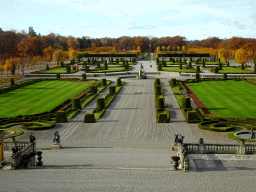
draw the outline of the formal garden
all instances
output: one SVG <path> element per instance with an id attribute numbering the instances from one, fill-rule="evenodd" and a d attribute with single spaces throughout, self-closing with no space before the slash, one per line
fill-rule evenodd
<path id="1" fill-rule="evenodd" d="M 21 129 L 32 130 L 42 130 L 51 128 L 55 126 L 55 122 L 64 123 L 72 118 L 101 92 L 110 85 L 111 81 L 104 78 L 99 81 L 96 79 L 87 79 L 86 74 L 82 74 L 82 79 L 73 78 L 41 79 L 34 79 L 14 84 L 14 79 L 11 79 L 11 86 L 0 88 L 1 102 L 1 106 L 4 106 L 1 111 L 0 116 L 0 129 L 8 133 L 4 138 L 14 137 L 22 134 L 22 131 L 14 129 L 8 129 L 8 127 L 15 125 L 21 125 Z M 117 86 L 109 86 L 110 92 L 103 100 L 105 100 L 104 110 L 94 110 L 94 119 L 98 120 L 104 112 L 106 107 L 108 107 L 122 87 L 125 82 L 121 82 L 121 79 L 117 79 Z"/>
<path id="2" fill-rule="evenodd" d="M 229 137 L 237 140 L 241 140 L 241 138 L 234 135 L 236 133 L 242 131 L 231 132 L 235 126 L 240 126 L 249 130 L 250 129 L 256 130 L 255 102 L 256 90 L 255 92 L 256 79 L 234 78 L 235 79 L 220 78 L 212 78 L 214 79 L 206 78 L 202 79 L 198 78 L 183 81 L 172 79 L 169 83 L 181 108 L 181 110 L 188 123 L 198 123 L 198 127 L 201 129 L 220 132 L 227 132 Z M 192 107 L 190 98 L 195 102 L 196 108 Z M 246 141 L 256 142 L 256 139 L 242 139 Z"/>

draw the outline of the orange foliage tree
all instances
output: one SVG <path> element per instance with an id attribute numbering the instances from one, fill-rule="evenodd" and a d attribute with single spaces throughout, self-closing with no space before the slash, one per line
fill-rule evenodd
<path id="1" fill-rule="evenodd" d="M 56 50 L 53 55 L 53 60 L 55 63 L 56 61 L 58 65 L 60 61 L 61 62 L 65 61 L 65 54 L 63 50 L 59 49 L 60 50 Z"/>
<path id="2" fill-rule="evenodd" d="M 219 58 L 223 61 L 228 61 L 228 59 L 229 59 L 231 55 L 231 51 L 223 48 L 219 50 L 218 53 L 218 58 Z"/>
<path id="3" fill-rule="evenodd" d="M 248 58 L 247 52 L 243 49 L 241 48 L 242 49 L 238 49 L 235 53 L 235 58 L 237 63 L 240 64 L 245 64 L 247 62 Z"/>

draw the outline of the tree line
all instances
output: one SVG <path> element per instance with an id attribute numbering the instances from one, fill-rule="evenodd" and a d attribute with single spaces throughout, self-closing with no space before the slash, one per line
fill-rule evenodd
<path id="1" fill-rule="evenodd" d="M 19 32 L 13 30 L 9 31 L 3 31 L 0 27 L 0 72 L 5 71 L 15 71 L 17 66 L 32 65 L 35 63 L 49 61 L 61 62 L 67 59 L 74 59 L 82 55 L 80 53 L 114 53 L 118 52 L 125 53 L 152 52 L 156 52 L 185 51 L 197 53 L 210 53 L 211 56 L 215 56 L 220 58 L 223 60 L 227 60 L 231 57 L 235 57 L 235 52 L 241 48 L 248 58 L 253 57 L 256 51 L 256 39 L 250 38 L 233 37 L 229 39 L 220 39 L 217 37 L 211 37 L 206 39 L 189 41 L 184 36 L 164 37 L 157 38 L 159 37 L 133 36 L 135 37 L 124 36 L 117 38 L 112 38 L 108 37 L 102 38 L 91 38 L 87 36 L 76 38 L 72 36 L 68 36 L 68 37 L 53 33 L 46 35 L 37 34 L 31 26 L 27 32 L 23 31 Z"/>

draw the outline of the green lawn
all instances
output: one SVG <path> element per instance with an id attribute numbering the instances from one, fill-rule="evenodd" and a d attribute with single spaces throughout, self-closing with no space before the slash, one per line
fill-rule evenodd
<path id="1" fill-rule="evenodd" d="M 0 113 L 0 118 L 7 117 L 14 117 L 18 115 L 30 115 L 44 112 L 52 110 L 55 107 L 59 105 L 65 101 L 72 98 L 92 85 L 91 83 L 76 82 L 66 81 L 61 81 L 55 80 L 53 81 L 44 81 L 27 86 L 17 89 L 6 93 L 0 94 L 0 104 L 1 108 Z"/>
<path id="2" fill-rule="evenodd" d="M 98 73 L 111 72 L 124 71 L 124 67 L 108 67 L 108 69 L 106 70 L 103 68 L 102 68 L 98 70 L 90 70 L 90 72 L 95 73 L 100 72 Z M 131 69 L 131 66 L 128 68 Z"/>
<path id="3" fill-rule="evenodd" d="M 246 69 L 242 70 L 241 68 L 225 67 L 222 67 L 222 70 L 219 70 L 219 73 L 227 73 L 231 74 L 242 73 L 253 73 L 253 71 L 251 70 Z"/>
<path id="4" fill-rule="evenodd" d="M 162 67 L 163 72 L 164 71 L 179 72 L 195 73 L 197 71 L 194 69 L 185 69 L 185 66 L 183 66 L 183 69 L 179 69 L 179 67 Z"/>
<path id="5" fill-rule="evenodd" d="M 175 63 L 168 61 L 166 61 L 166 65 L 179 65 L 180 63 L 184 65 L 185 65 L 183 60 L 181 63 L 180 61 L 175 61 Z M 161 60 L 159 63 L 163 64 L 162 63 Z M 187 61 L 187 63 L 188 63 L 188 62 Z"/>
<path id="6" fill-rule="evenodd" d="M 187 84 L 199 98 L 207 107 L 213 114 L 223 116 L 229 117 L 244 118 L 256 118 L 256 86 L 242 81 L 237 81 L 229 80 L 227 81 L 214 81 L 210 82 L 190 83 Z"/>
<path id="7" fill-rule="evenodd" d="M 60 73 L 64 74 L 68 72 L 67 71 L 65 67 L 63 68 L 53 68 L 49 70 L 45 70 L 38 72 L 40 73 L 49 74 L 47 73 L 53 74 Z M 76 70 L 71 70 L 71 74 L 72 73 L 76 72 Z"/>

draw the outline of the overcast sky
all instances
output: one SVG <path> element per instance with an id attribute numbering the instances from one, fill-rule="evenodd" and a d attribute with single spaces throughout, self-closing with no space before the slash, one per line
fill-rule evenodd
<path id="1" fill-rule="evenodd" d="M 13 29 L 20 32 L 22 30 L 28 31 L 29 26 L 32 26 L 37 34 L 46 35 L 52 32 L 60 35 L 77 37 L 88 36 L 92 38 L 97 38 L 108 37 L 117 38 L 123 36 L 147 36 L 156 37 L 175 36 L 177 35 L 184 36 L 189 40 L 201 40 L 209 37 L 230 38 L 234 36 L 248 38 L 256 38 L 256 0 L 161 0 L 163 1 L 149 0 L 142 1 L 138 0 L 90 0 L 7 0 L 1 2 L 0 11 L 0 26 L 4 31 Z"/>

